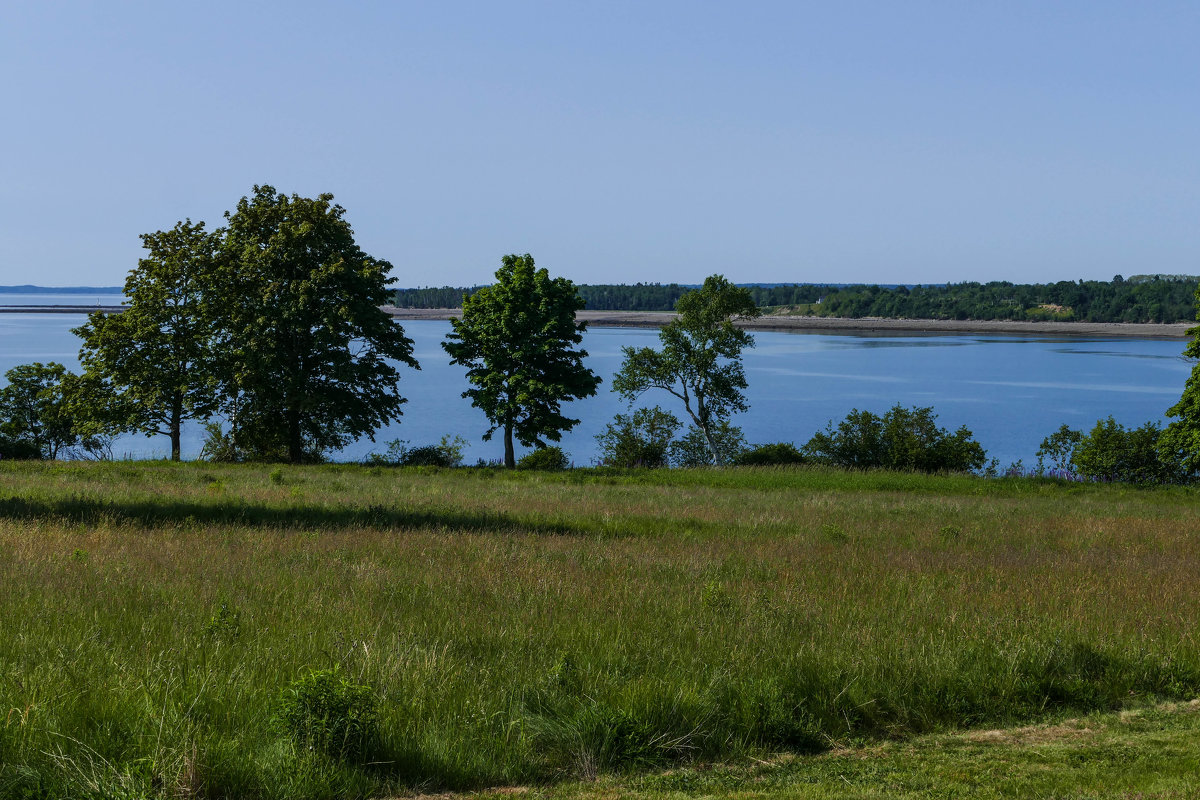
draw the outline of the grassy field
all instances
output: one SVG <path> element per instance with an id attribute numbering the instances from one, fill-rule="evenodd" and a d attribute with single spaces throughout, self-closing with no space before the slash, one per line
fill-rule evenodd
<path id="1" fill-rule="evenodd" d="M 0 797 L 347 797 L 520 785 L 569 794 L 609 785 L 615 791 L 806 794 L 797 776 L 854 752 L 917 753 L 895 762 L 908 771 L 926 743 L 958 732 L 1189 699 L 1200 695 L 1199 595 L 1194 588 L 1200 569 L 1200 492 L 1187 490 L 799 470 L 513 473 L 484 470 L 425 471 L 346 466 L 288 467 L 120 462 L 0 465 Z M 361 748 L 335 752 L 288 721 L 302 678 L 328 669 L 334 683 L 360 685 L 376 701 Z"/>

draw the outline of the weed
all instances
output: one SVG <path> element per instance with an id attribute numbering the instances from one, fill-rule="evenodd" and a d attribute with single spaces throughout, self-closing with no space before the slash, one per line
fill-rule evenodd
<path id="1" fill-rule="evenodd" d="M 849 534 L 840 526 L 834 523 L 824 523 L 821 527 L 820 531 L 823 538 L 828 542 L 835 544 L 842 544 L 849 541 Z"/>
<path id="2" fill-rule="evenodd" d="M 206 636 L 219 639 L 234 639 L 238 637 L 241 631 L 240 612 L 230 607 L 228 603 L 222 602 L 216 611 L 205 625 L 203 631 Z"/>
<path id="3" fill-rule="evenodd" d="M 279 719 L 284 730 L 300 745 L 340 759 L 355 761 L 363 759 L 378 739 L 378 699 L 369 687 L 354 684 L 341 676 L 337 670 L 319 670 L 310 672 L 286 688 L 281 696 Z"/>

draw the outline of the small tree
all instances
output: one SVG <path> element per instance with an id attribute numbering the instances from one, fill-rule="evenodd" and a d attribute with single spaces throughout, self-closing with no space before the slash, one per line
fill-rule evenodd
<path id="1" fill-rule="evenodd" d="M 497 430 L 503 431 L 505 467 L 515 469 L 514 437 L 524 446 L 546 446 L 546 440 L 561 441 L 561 434 L 580 422 L 562 415 L 561 402 L 594 395 L 601 379 L 582 363 L 588 352 L 577 348 L 587 324 L 575 321 L 575 313 L 585 305 L 572 282 L 564 278 L 551 278 L 545 269 L 536 270 L 532 256 L 504 255 L 495 283 L 463 299 L 463 318 L 451 321 L 453 329 L 443 344 L 453 363 L 468 367 L 467 378 L 473 387 L 463 393 L 492 423 L 483 438 L 488 441 Z"/>
<path id="2" fill-rule="evenodd" d="M 722 464 L 721 449 L 715 435 L 717 424 L 736 412 L 744 411 L 749 407 L 742 390 L 747 387 L 741 356 L 743 349 L 754 345 L 753 336 L 733 325 L 736 320 L 757 317 L 760 313 L 748 291 L 734 285 L 721 275 L 707 277 L 701 288 L 682 295 L 676 305 L 678 316 L 659 332 L 662 349 L 624 347 L 624 364 L 613 380 L 613 388 L 631 404 L 648 389 L 662 389 L 681 400 L 687 413 L 707 444 L 711 464 Z"/>
<path id="3" fill-rule="evenodd" d="M 1060 474 L 1071 468 L 1074 452 L 1083 438 L 1082 433 L 1063 423 L 1057 431 L 1044 439 L 1037 453 L 1037 471 L 1040 476 L 1046 472 L 1046 460 L 1049 459 L 1052 471 Z"/>
<path id="4" fill-rule="evenodd" d="M 681 423 L 674 415 L 658 406 L 651 408 L 640 408 L 627 415 L 617 414 L 601 433 L 595 437 L 601 451 L 601 463 L 607 466 L 656 468 L 668 466 L 668 448 Z"/>
<path id="5" fill-rule="evenodd" d="M 36 362 L 15 367 L 5 373 L 6 385 L 0 391 L 0 435 L 6 439 L 5 450 L 53 459 L 66 455 L 98 457 L 105 455 L 117 427 L 113 422 L 112 399 L 103 385 L 71 373 L 61 364 Z"/>
<path id="6" fill-rule="evenodd" d="M 61 450 L 74 444 L 76 439 L 63 395 L 62 382 L 68 370 L 61 364 L 36 362 L 15 367 L 5 373 L 6 386 L 0 390 L 0 430 L 12 440 L 23 440 L 32 444 L 44 458 L 55 459 Z"/>
<path id="7" fill-rule="evenodd" d="M 205 419 L 217 409 L 216 379 L 213 373 L 212 330 L 205 303 L 229 301 L 214 281 L 214 258 L 221 236 L 204 231 L 204 222 L 193 224 L 189 220 L 177 223 L 173 230 L 141 235 L 143 246 L 149 253 L 127 277 L 124 290 L 130 301 L 129 309 L 117 316 L 95 311 L 84 325 L 72 331 L 83 339 L 80 359 L 88 373 L 110 383 L 127 398 L 128 428 L 150 434 L 169 436 L 172 460 L 180 460 L 182 423 L 189 419 Z"/>

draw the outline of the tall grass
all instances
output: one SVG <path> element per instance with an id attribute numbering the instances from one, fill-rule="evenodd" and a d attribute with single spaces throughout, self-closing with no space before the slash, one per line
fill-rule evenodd
<path id="1" fill-rule="evenodd" d="M 1027 720 L 1060 710 L 1115 708 L 1152 697 L 1177 698 L 1200 694 L 1200 649 L 1197 645 L 1200 495 L 1193 491 L 808 470 L 514 473 L 496 471 L 119 463 L 0 466 L 0 797 L 335 797 L 537 781 L 777 751 L 813 752 L 837 741 Z M 280 721 L 289 686 L 325 668 L 373 692 L 379 734 L 361 758 L 333 755 L 292 736 Z"/>

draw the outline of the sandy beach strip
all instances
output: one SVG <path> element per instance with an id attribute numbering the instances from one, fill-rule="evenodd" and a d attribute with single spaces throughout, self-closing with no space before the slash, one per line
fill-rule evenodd
<path id="1" fill-rule="evenodd" d="M 1189 331 L 1197 323 L 1124 323 L 1046 322 L 968 320 L 937 320 L 827 317 L 769 315 L 738 324 L 746 329 L 767 331 L 892 333 L 998 334 L 1032 336 L 1063 336 L 1186 339 Z M 576 316 L 593 326 L 616 327 L 660 327 L 670 322 L 676 315 L 671 312 L 597 311 L 584 310 Z M 384 310 L 398 320 L 444 320 L 461 317 L 461 309 L 410 309 L 385 306 Z"/>
<path id="2" fill-rule="evenodd" d="M 1018 335 L 1023 336 L 1070 336 L 1102 338 L 1188 339 L 1188 330 L 1197 327 L 1197 323 L 1131 323 L 1041 322 L 984 320 L 939 320 L 825 317 L 786 315 L 767 315 L 737 324 L 749 330 L 838 333 L 903 334 L 925 333 Z M 576 316 L 593 326 L 610 327 L 663 327 L 677 315 L 673 312 L 603 311 L 583 310 Z M 125 306 L 88 306 L 80 305 L 14 306 L 0 306 L 0 313 L 87 313 L 99 310 L 108 313 L 121 313 Z M 382 310 L 397 320 L 445 320 L 461 317 L 461 309 L 414 309 L 383 306 Z"/>

